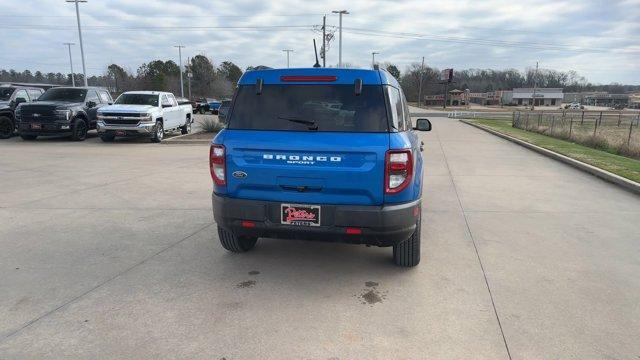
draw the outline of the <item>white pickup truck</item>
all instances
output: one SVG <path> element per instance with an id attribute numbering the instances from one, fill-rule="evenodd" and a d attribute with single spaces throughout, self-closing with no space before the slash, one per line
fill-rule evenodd
<path id="1" fill-rule="evenodd" d="M 179 105 L 172 93 L 152 91 L 130 91 L 122 94 L 118 97 L 113 105 L 105 106 L 100 108 L 97 115 L 97 130 L 103 141 L 110 142 L 118 136 L 149 136 L 152 142 L 161 142 L 165 132 L 180 129 L 183 135 L 190 132 L 193 119 L 193 110 L 191 104 Z"/>

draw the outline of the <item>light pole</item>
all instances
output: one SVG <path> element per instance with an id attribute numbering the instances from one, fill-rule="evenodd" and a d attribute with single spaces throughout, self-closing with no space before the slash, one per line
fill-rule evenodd
<path id="1" fill-rule="evenodd" d="M 335 10 L 331 12 L 334 13 L 339 14 L 339 58 L 338 67 L 342 67 L 342 18 L 343 14 L 348 14 L 350 13 L 346 10 Z"/>
<path id="2" fill-rule="evenodd" d="M 84 87 L 88 86 L 88 81 L 86 71 L 85 61 L 85 57 L 83 47 L 83 42 L 81 28 L 81 24 L 79 10 L 79 3 L 85 3 L 88 1 L 86 0 L 66 0 L 66 2 L 75 3 L 76 12 L 79 37 L 82 64 L 84 81 Z"/>
<path id="3" fill-rule="evenodd" d="M 284 49 L 281 51 L 286 52 L 287 56 L 286 54 L 287 60 L 287 68 L 291 67 L 290 66 L 290 53 L 294 51 L 295 50 L 289 49 Z"/>
<path id="4" fill-rule="evenodd" d="M 188 57 L 187 62 L 189 64 L 187 67 L 188 89 L 188 99 L 190 100 L 192 99 L 191 92 L 191 79 L 193 76 L 193 74 L 191 70 L 191 62 L 189 58 Z"/>
<path id="5" fill-rule="evenodd" d="M 375 51 L 371 53 L 372 55 L 372 70 L 375 66 L 375 55 L 378 54 L 379 54 L 379 52 L 375 52 Z"/>
<path id="6" fill-rule="evenodd" d="M 184 93 L 183 76 L 182 62 L 181 55 L 181 49 L 185 47 L 186 46 L 180 45 L 173 46 L 179 49 L 179 65 L 180 73 L 181 97 L 184 97 Z"/>
<path id="7" fill-rule="evenodd" d="M 538 60 L 536 63 L 536 67 L 534 75 L 534 86 L 532 96 L 532 105 L 531 109 L 532 111 L 535 110 L 535 102 L 536 98 L 537 82 L 538 64 Z"/>
<path id="8" fill-rule="evenodd" d="M 422 86 L 424 70 L 424 57 L 422 57 L 422 62 L 420 70 L 420 78 L 418 96 L 418 107 L 422 106 L 421 105 L 422 98 Z"/>
<path id="9" fill-rule="evenodd" d="M 70 62 L 71 74 L 72 86 L 75 87 L 75 83 L 73 66 L 71 50 L 71 45 L 75 45 L 75 43 L 67 42 L 62 44 L 66 45 L 68 47 L 69 57 Z"/>

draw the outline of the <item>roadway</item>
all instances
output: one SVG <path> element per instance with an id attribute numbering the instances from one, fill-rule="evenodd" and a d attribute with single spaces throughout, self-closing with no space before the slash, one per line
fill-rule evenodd
<path id="1" fill-rule="evenodd" d="M 424 134 L 426 171 L 423 199 L 422 263 L 413 270 L 393 267 L 390 249 L 338 244 L 265 239 L 250 253 L 239 255 L 225 252 L 219 245 L 212 218 L 206 146 L 161 145 L 133 142 L 103 144 L 95 137 L 82 144 L 50 139 L 27 144 L 16 138 L 0 142 L 0 310 L 0 358 L 147 358 L 268 359 L 298 358 L 321 359 L 457 358 L 492 359 L 591 358 L 636 359 L 640 354 L 640 198 L 598 179 L 452 119 L 433 117 L 434 131 Z"/>

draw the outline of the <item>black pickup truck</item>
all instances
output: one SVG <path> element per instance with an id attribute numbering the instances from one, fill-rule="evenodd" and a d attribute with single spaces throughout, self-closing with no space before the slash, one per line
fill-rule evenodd
<path id="1" fill-rule="evenodd" d="M 44 91 L 43 89 L 35 87 L 21 86 L 13 86 L 0 86 L 0 139 L 6 139 L 12 136 L 16 129 L 17 124 L 15 120 L 14 112 L 18 105 L 36 100 Z"/>
<path id="2" fill-rule="evenodd" d="M 20 105 L 16 110 L 15 116 L 18 123 L 18 133 L 25 140 L 34 140 L 39 136 L 61 135 L 68 136 L 73 140 L 78 141 L 85 140 L 88 130 L 96 128 L 97 116 L 97 111 L 100 107 L 114 103 L 107 90 L 91 87 L 59 87 L 47 90 L 36 102 Z"/>

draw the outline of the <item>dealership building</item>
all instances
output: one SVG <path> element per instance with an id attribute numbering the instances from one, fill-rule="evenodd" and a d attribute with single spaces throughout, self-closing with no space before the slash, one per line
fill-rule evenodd
<path id="1" fill-rule="evenodd" d="M 559 106 L 563 101 L 563 88 L 515 88 L 510 91 L 502 91 L 502 104 L 519 105 L 531 105 L 535 102 L 535 106 Z"/>

